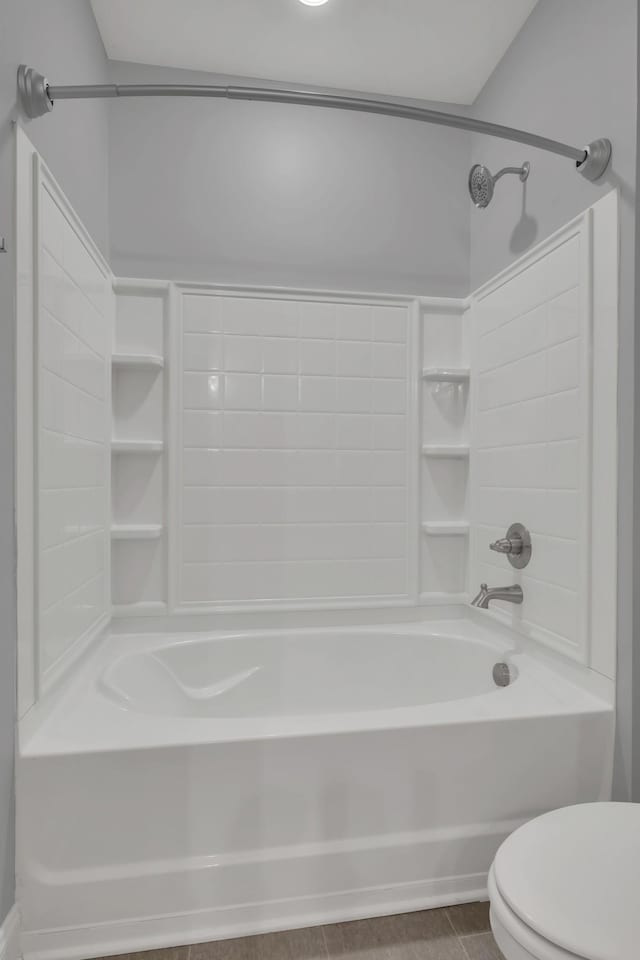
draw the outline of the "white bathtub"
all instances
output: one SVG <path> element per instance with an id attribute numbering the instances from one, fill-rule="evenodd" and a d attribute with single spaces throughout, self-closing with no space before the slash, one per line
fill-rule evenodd
<path id="1" fill-rule="evenodd" d="M 87 957 L 424 907 L 485 896 L 487 870 L 497 846 L 521 821 L 557 806 L 609 797 L 614 713 L 601 687 L 589 685 L 587 673 L 559 664 L 557 670 L 519 649 L 508 635 L 468 619 L 447 621 L 200 635 L 190 638 L 162 635 L 113 636 L 92 654 L 69 687 L 47 709 L 46 724 L 35 715 L 23 726 L 19 770 L 20 881 L 27 957 Z M 513 683 L 496 688 L 491 671 L 497 661 L 509 662 Z"/>

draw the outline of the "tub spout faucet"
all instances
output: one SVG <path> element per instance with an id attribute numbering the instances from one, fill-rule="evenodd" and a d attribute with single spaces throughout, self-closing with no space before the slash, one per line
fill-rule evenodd
<path id="1" fill-rule="evenodd" d="M 486 583 L 482 583 L 478 595 L 471 602 L 472 606 L 482 609 L 488 609 L 489 605 L 492 600 L 500 600 L 516 604 L 522 604 L 523 600 L 523 592 L 521 586 L 517 584 L 501 587 L 489 588 Z"/>

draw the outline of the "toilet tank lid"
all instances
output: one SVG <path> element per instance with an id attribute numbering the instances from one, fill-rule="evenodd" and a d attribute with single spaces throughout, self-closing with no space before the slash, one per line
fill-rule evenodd
<path id="1" fill-rule="evenodd" d="M 530 821 L 511 834 L 499 849 L 494 862 L 494 879 L 501 895 L 518 918 L 552 943 L 586 960 L 621 960 L 640 955 L 640 804 L 606 802 L 583 804 L 559 809 Z"/>

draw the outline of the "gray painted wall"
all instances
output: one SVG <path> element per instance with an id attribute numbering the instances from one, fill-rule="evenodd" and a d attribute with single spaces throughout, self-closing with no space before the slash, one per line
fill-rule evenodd
<path id="1" fill-rule="evenodd" d="M 637 627 L 640 622 L 640 593 L 637 589 L 633 591 L 634 598 L 633 621 L 635 628 L 633 635 L 635 647 L 632 663 L 630 687 L 627 692 L 630 696 L 635 691 L 635 709 L 632 702 L 631 759 L 632 771 L 632 796 L 636 801 L 640 800 L 640 710 L 638 693 L 640 689 L 640 652 L 638 648 Z M 636 314 L 640 303 L 640 265 L 638 258 L 640 251 L 640 217 L 636 217 L 635 252 L 635 300 Z M 634 427 L 635 436 L 634 478 L 640 476 L 640 430 L 636 416 Z M 636 185 L 640 180 L 640 101 L 639 99 L 636 150 L 636 168 L 637 174 Z M 640 509 L 636 508 L 633 519 L 634 543 L 638 545 L 638 537 L 640 533 Z M 637 411 L 640 407 L 640 375 L 635 376 L 635 401 L 633 409 Z M 635 337 L 635 370 L 640 372 L 640 337 Z M 636 563 L 634 571 L 634 582 L 637 583 L 640 564 L 636 555 Z M 640 5 L 639 5 L 638 28 L 637 36 L 638 44 L 637 48 L 640 53 Z M 640 54 L 637 65 L 637 90 L 640 90 Z"/>
<path id="2" fill-rule="evenodd" d="M 468 286 L 468 201 L 466 190 L 470 138 L 467 134 L 406 121 L 331 110 L 281 105 L 180 99 L 113 102 L 110 115 L 111 249 L 115 274 L 291 286 L 463 296 Z M 215 82 L 221 78 L 182 71 L 117 64 L 112 67 L 115 82 Z"/>
<path id="3" fill-rule="evenodd" d="M 631 796 L 632 744 L 632 661 L 633 643 L 632 600 L 639 567 L 633 567 L 633 508 L 634 296 L 637 81 L 637 0 L 617 0 L 608 4 L 597 0 L 541 0 L 474 104 L 474 114 L 487 120 L 518 126 L 579 146 L 604 135 L 613 141 L 614 157 L 612 170 L 599 186 L 591 185 L 574 172 L 571 162 L 531 149 L 483 137 L 473 137 L 473 162 L 485 162 L 493 170 L 529 159 L 533 168 L 525 188 L 512 178 L 501 182 L 489 209 L 474 212 L 471 218 L 471 285 L 473 289 L 590 205 L 614 185 L 620 190 L 621 237 L 620 358 L 619 568 L 618 728 L 615 779 L 615 792 L 621 799 Z M 640 732 L 636 749 L 636 776 L 640 776 Z M 637 724 L 640 730 L 640 699 L 636 697 Z M 640 800 L 640 783 L 635 798 Z"/>
<path id="4" fill-rule="evenodd" d="M 9 253 L 0 257 L 0 525 L 0 923 L 14 902 L 14 835 L 13 766 L 14 744 L 16 636 L 14 507 L 14 331 L 15 321 L 14 284 L 14 170 L 12 121 L 15 116 L 16 69 L 20 61 L 26 61 L 60 82 L 104 82 L 107 76 L 106 59 L 88 0 L 57 0 L 52 4 L 35 0 L 2 0 L 0 15 L 0 235 L 5 236 Z M 55 115 L 26 126 L 27 132 L 105 252 L 108 248 L 107 113 L 104 104 L 76 104 L 69 108 L 59 104 Z"/>

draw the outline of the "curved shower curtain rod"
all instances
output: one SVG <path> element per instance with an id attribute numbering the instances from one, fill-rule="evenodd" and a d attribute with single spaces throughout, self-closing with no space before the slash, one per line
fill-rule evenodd
<path id="1" fill-rule="evenodd" d="M 608 167 L 611 157 L 611 142 L 607 139 L 597 139 L 583 148 L 579 148 L 518 129 L 397 101 L 318 93 L 284 88 L 220 85 L 142 84 L 118 84 L 59 86 L 50 84 L 45 77 L 33 68 L 21 65 L 18 70 L 18 90 L 20 102 L 27 116 L 33 119 L 50 112 L 56 100 L 134 97 L 182 96 L 282 103 L 348 110 L 408 119 L 461 129 L 521 143 L 563 156 L 575 161 L 576 168 L 587 180 L 594 181 L 601 177 Z"/>

